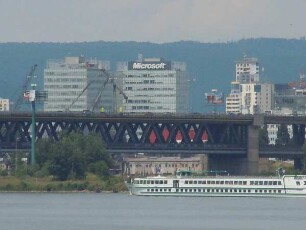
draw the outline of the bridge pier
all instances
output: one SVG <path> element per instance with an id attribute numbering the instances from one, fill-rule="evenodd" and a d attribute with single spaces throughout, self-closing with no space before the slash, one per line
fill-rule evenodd
<path id="1" fill-rule="evenodd" d="M 219 155 L 209 155 L 208 158 L 208 170 L 215 170 L 220 171 L 225 170 L 231 175 L 245 175 L 247 170 L 245 166 L 246 160 L 246 159 L 240 156 L 226 155 L 221 154 Z"/>
<path id="2" fill-rule="evenodd" d="M 249 175 L 253 175 L 258 174 L 259 170 L 259 129 L 264 122 L 264 118 L 261 114 L 256 114 L 255 116 L 254 114 L 254 119 L 253 124 L 248 126 L 248 130 L 247 153 L 247 174 Z"/>
<path id="3" fill-rule="evenodd" d="M 303 168 L 303 163 L 301 158 L 297 158 L 299 159 L 294 159 L 294 169 L 298 170 L 302 170 Z"/>

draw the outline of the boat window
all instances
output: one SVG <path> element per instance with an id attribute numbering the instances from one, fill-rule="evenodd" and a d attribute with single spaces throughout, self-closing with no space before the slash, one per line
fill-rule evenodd
<path id="1" fill-rule="evenodd" d="M 304 181 L 304 185 L 306 185 L 306 181 Z"/>
<path id="2" fill-rule="evenodd" d="M 151 184 L 154 184 L 154 182 L 155 181 L 151 180 Z"/>
<path id="3" fill-rule="evenodd" d="M 210 184 L 211 182 L 212 181 L 207 181 L 207 184 Z"/>
<path id="4" fill-rule="evenodd" d="M 234 189 L 235 194 L 237 191 L 237 189 Z"/>
<path id="5" fill-rule="evenodd" d="M 244 193 L 246 193 L 246 190 L 243 190 Z"/>
<path id="6" fill-rule="evenodd" d="M 167 180 L 164 180 L 164 184 L 167 184 Z"/>
<path id="7" fill-rule="evenodd" d="M 210 192 L 210 189 L 207 189 L 207 192 Z"/>
<path id="8" fill-rule="evenodd" d="M 168 189 L 164 189 L 164 192 L 168 191 L 166 190 Z"/>
<path id="9" fill-rule="evenodd" d="M 194 184 L 197 184 L 197 181 L 194 181 Z"/>
<path id="10" fill-rule="evenodd" d="M 207 184 L 206 183 L 205 179 L 204 181 L 202 181 L 203 184 Z M 306 180 L 305 183 L 306 185 Z"/>
<path id="11" fill-rule="evenodd" d="M 140 180 L 140 184 L 143 184 L 143 180 Z"/>
<path id="12" fill-rule="evenodd" d="M 219 184 L 220 182 L 221 181 L 216 181 L 216 184 Z"/>
<path id="13" fill-rule="evenodd" d="M 259 190 L 260 193 L 262 193 L 262 190 Z"/>
<path id="14" fill-rule="evenodd" d="M 258 185 L 258 181 L 255 181 L 255 185 Z"/>
<path id="15" fill-rule="evenodd" d="M 196 192 L 196 189 L 194 189 L 194 192 Z"/>
<path id="16" fill-rule="evenodd" d="M 250 185 L 254 185 L 254 181 L 250 181 Z"/>
<path id="17" fill-rule="evenodd" d="M 198 192 L 201 192 L 201 189 L 198 189 Z"/>
<path id="18" fill-rule="evenodd" d="M 139 181 L 138 180 L 134 180 L 135 185 L 136 184 L 139 184 Z"/>
<path id="19" fill-rule="evenodd" d="M 278 181 L 278 185 L 281 185 L 282 184 L 281 181 Z"/>
<path id="20" fill-rule="evenodd" d="M 239 181 L 239 185 L 242 185 L 242 181 Z"/>
<path id="21" fill-rule="evenodd" d="M 226 189 L 223 191 L 228 192 L 228 190 Z"/>
<path id="22" fill-rule="evenodd" d="M 219 189 L 216 189 L 216 192 L 219 192 Z"/>
<path id="23" fill-rule="evenodd" d="M 296 181 L 296 185 L 300 185 L 300 181 Z"/>
<path id="24" fill-rule="evenodd" d="M 243 185 L 247 185 L 247 181 L 243 181 Z"/>
<path id="25" fill-rule="evenodd" d="M 202 184 L 202 181 L 198 181 L 198 184 Z"/>
<path id="26" fill-rule="evenodd" d="M 243 191 L 239 189 L 239 193 L 241 193 Z"/>
<path id="27" fill-rule="evenodd" d="M 263 181 L 259 181 L 259 185 L 263 185 Z"/>
<path id="28" fill-rule="evenodd" d="M 158 189 L 155 189 L 156 192 L 158 192 Z"/>
<path id="29" fill-rule="evenodd" d="M 184 184 L 188 184 L 188 181 L 186 180 L 185 179 Z"/>
<path id="30" fill-rule="evenodd" d="M 151 191 L 149 190 L 151 189 L 147 189 L 147 192 Z"/>
<path id="31" fill-rule="evenodd" d="M 281 193 L 281 190 L 278 190 L 278 193 Z"/>
<path id="32" fill-rule="evenodd" d="M 189 192 L 192 192 L 192 189 L 189 189 Z"/>
<path id="33" fill-rule="evenodd" d="M 248 190 L 248 193 L 251 193 L 251 190 Z"/>
<path id="34" fill-rule="evenodd" d="M 163 180 L 160 180 L 160 184 L 163 184 Z"/>
<path id="35" fill-rule="evenodd" d="M 220 184 L 224 184 L 224 181 L 220 181 Z"/>
<path id="36" fill-rule="evenodd" d="M 146 182 L 148 181 L 144 180 L 144 184 L 148 183 Z"/>
<path id="37" fill-rule="evenodd" d="M 215 181 L 211 181 L 211 184 L 215 184 Z"/>
<path id="38" fill-rule="evenodd" d="M 271 181 L 269 181 L 269 185 L 272 185 L 274 183 Z"/>
<path id="39" fill-rule="evenodd" d="M 238 183 L 238 181 L 234 181 L 234 185 L 237 185 Z"/>
<path id="40" fill-rule="evenodd" d="M 229 185 L 230 183 L 232 186 L 233 182 L 234 181 L 229 181 Z"/>
<path id="41" fill-rule="evenodd" d="M 275 194 L 276 192 L 276 190 L 272 190 L 274 191 Z"/>
<path id="42" fill-rule="evenodd" d="M 264 185 L 268 185 L 268 181 L 264 181 Z"/>
<path id="43" fill-rule="evenodd" d="M 160 189 L 160 192 L 162 192 L 162 189 Z"/>
<path id="44" fill-rule="evenodd" d="M 156 179 L 155 184 L 159 184 L 159 181 L 157 180 Z"/>
<path id="45" fill-rule="evenodd" d="M 180 189 L 180 192 L 183 192 L 183 189 Z"/>
<path id="46" fill-rule="evenodd" d="M 188 189 L 185 189 L 185 192 L 188 192 Z"/>
<path id="47" fill-rule="evenodd" d="M 151 189 L 151 192 L 154 192 L 154 189 Z"/>
<path id="48" fill-rule="evenodd" d="M 277 185 L 277 181 L 273 181 L 273 185 Z"/>
<path id="49" fill-rule="evenodd" d="M 267 193 L 267 190 L 264 190 L 265 193 Z"/>
<path id="50" fill-rule="evenodd" d="M 225 184 L 229 184 L 229 181 L 225 181 Z"/>
<path id="51" fill-rule="evenodd" d="M 255 190 L 255 193 L 257 193 L 257 190 Z"/>

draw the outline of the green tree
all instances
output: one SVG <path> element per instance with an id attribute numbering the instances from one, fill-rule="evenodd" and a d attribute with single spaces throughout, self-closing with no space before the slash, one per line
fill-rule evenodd
<path id="1" fill-rule="evenodd" d="M 288 131 L 287 125 L 283 124 L 281 124 L 278 128 L 277 137 L 275 143 L 277 145 L 285 145 L 289 144 L 290 140 L 289 132 Z"/>
<path id="2" fill-rule="evenodd" d="M 67 180 L 68 178 L 75 179 L 81 179 L 85 177 L 86 173 L 89 169 L 91 164 L 97 163 L 99 162 L 104 163 L 107 170 L 92 170 L 96 173 L 102 173 L 107 174 L 109 168 L 112 164 L 112 159 L 106 152 L 102 139 L 96 134 L 92 134 L 84 135 L 80 133 L 73 133 L 67 134 L 63 133 L 58 142 L 50 140 L 44 140 L 37 145 L 37 162 L 41 168 L 47 165 L 49 173 L 60 180 Z"/>

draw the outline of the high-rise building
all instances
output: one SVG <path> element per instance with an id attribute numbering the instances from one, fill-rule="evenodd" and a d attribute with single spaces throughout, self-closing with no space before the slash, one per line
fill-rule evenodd
<path id="1" fill-rule="evenodd" d="M 229 95 L 226 99 L 226 113 L 243 114 L 247 114 L 264 113 L 271 110 L 273 104 L 273 100 L 272 96 L 274 91 L 274 84 L 260 83 L 259 78 L 259 64 L 257 58 L 250 58 L 244 57 L 243 60 L 236 61 L 236 68 L 235 81 L 231 83 L 231 91 Z"/>
<path id="2" fill-rule="evenodd" d="M 123 100 L 123 111 L 129 113 L 184 113 L 189 111 L 189 92 L 188 79 L 186 73 L 186 64 L 182 62 L 173 62 L 159 58 L 144 58 L 140 55 L 137 61 L 123 62 L 118 63 L 117 70 L 122 73 L 123 77 L 122 82 L 122 88 L 128 98 L 127 100 Z"/>
<path id="3" fill-rule="evenodd" d="M 241 102 L 240 87 L 239 82 L 231 82 L 231 90 L 230 94 L 226 97 L 226 112 L 229 114 L 237 114 L 241 113 Z"/>
<path id="4" fill-rule="evenodd" d="M 250 58 L 244 57 L 243 60 L 236 61 L 236 82 L 239 82 L 240 84 L 247 83 L 247 84 L 254 83 L 259 81 L 259 66 L 258 59 L 256 58 Z"/>
<path id="5" fill-rule="evenodd" d="M 106 84 L 109 80 L 105 72 L 110 69 L 110 62 L 93 59 L 88 60 L 83 57 L 65 57 L 65 60 L 49 60 L 44 71 L 44 89 L 48 94 L 48 98 L 44 105 L 44 111 L 77 111 L 92 110 L 99 111 L 102 107 L 106 110 L 112 110 L 112 87 L 110 84 Z M 96 101 L 100 92 L 102 92 L 103 94 L 103 100 Z"/>

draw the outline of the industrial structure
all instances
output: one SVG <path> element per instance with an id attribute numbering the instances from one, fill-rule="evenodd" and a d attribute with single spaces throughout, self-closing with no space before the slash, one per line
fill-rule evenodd
<path id="1" fill-rule="evenodd" d="M 123 77 L 122 82 L 122 87 L 128 99 L 123 101 L 123 111 L 129 113 L 184 113 L 188 112 L 189 99 L 188 80 L 186 72 L 186 64 L 182 62 L 169 61 L 162 58 L 144 58 L 140 54 L 137 61 L 121 62 L 117 64 L 117 72 L 122 74 Z"/>

